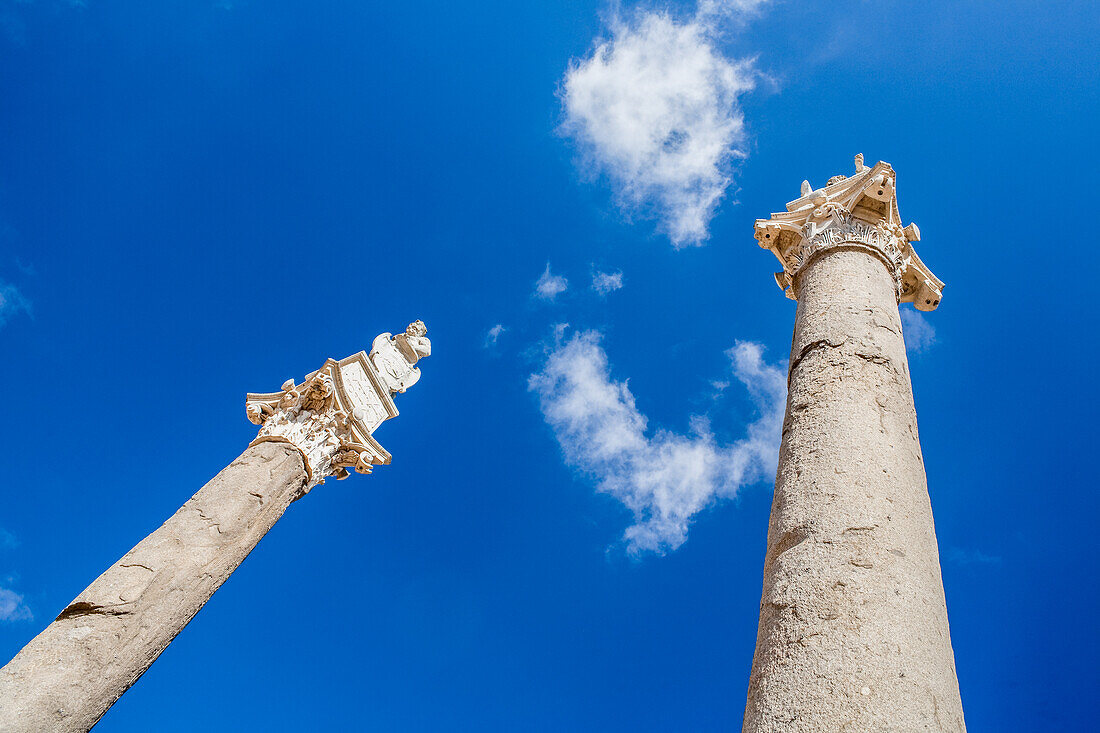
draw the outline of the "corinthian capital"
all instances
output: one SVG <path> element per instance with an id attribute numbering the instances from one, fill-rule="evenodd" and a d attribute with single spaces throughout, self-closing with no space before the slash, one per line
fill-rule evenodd
<path id="1" fill-rule="evenodd" d="M 370 473 L 374 465 L 390 464 L 391 456 L 372 436 L 382 422 L 399 414 L 392 397 L 394 393 L 403 392 L 420 378 L 420 371 L 415 365 L 419 359 L 430 355 L 431 348 L 424 324 L 418 320 L 396 337 L 384 332 L 374 340 L 370 354 L 363 351 L 338 361 L 330 358 L 316 371 L 307 375 L 300 384 L 291 379 L 286 381 L 279 392 L 246 395 L 246 414 L 251 421 L 261 427 L 252 445 L 263 442 L 283 442 L 294 446 L 302 453 L 309 476 L 307 491 L 331 475 L 343 480 L 351 468 L 360 473 Z"/>
<path id="2" fill-rule="evenodd" d="M 818 253 L 839 247 L 853 247 L 865 250 L 882 260 L 893 276 L 899 302 L 911 302 L 920 310 L 932 311 L 939 305 L 944 285 L 924 264 L 916 254 L 913 243 L 920 240 L 919 228 L 914 224 L 902 226 L 896 198 L 896 176 L 889 163 L 881 162 L 872 167 L 864 166 L 862 155 L 856 155 L 856 172 L 851 176 L 838 175 L 829 179 L 825 187 L 814 190 L 808 182 L 802 182 L 802 196 L 787 204 L 786 211 L 772 214 L 770 218 L 756 221 L 755 236 L 761 247 L 773 252 L 784 268 L 774 276 L 788 298 L 797 299 L 797 275 Z"/>

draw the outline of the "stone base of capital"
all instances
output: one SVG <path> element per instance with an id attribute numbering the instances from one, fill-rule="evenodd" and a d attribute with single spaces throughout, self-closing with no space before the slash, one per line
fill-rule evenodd
<path id="1" fill-rule="evenodd" d="M 900 303 L 902 290 L 902 265 L 900 254 L 896 249 L 891 250 L 858 240 L 844 240 L 833 243 L 822 244 L 806 251 L 804 258 L 791 276 L 791 291 L 797 300 L 799 293 L 799 274 L 805 270 L 815 259 L 829 252 L 841 250 L 858 251 L 869 255 L 881 262 L 886 268 L 894 284 L 895 301 Z"/>

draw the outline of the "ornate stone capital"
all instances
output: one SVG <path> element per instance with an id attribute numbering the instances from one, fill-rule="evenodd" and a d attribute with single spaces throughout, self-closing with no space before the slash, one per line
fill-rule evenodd
<path id="1" fill-rule="evenodd" d="M 391 456 L 372 436 L 382 422 L 399 414 L 392 398 L 393 393 L 403 392 L 420 378 L 420 371 L 415 365 L 419 359 L 430 355 L 431 347 L 423 322 L 415 321 L 400 335 L 383 333 L 374 340 L 370 354 L 361 352 L 338 361 L 329 358 L 319 370 L 310 374 L 299 385 L 292 379 L 285 381 L 279 393 L 247 394 L 246 411 L 249 420 L 262 427 L 252 445 L 266 441 L 290 443 L 302 453 L 309 476 L 306 492 L 332 475 L 341 480 L 349 475 L 349 468 L 361 473 L 370 473 L 374 465 L 390 464 Z"/>
<path id="2" fill-rule="evenodd" d="M 788 203 L 787 210 L 755 222 L 755 236 L 761 247 L 773 252 L 784 268 L 774 276 L 788 298 L 797 299 L 797 274 L 819 253 L 839 247 L 860 248 L 879 258 L 892 274 L 899 302 L 911 302 L 920 310 L 932 311 L 939 305 L 944 285 L 918 258 L 912 243 L 920 240 L 919 228 L 914 224 L 903 227 L 896 200 L 896 175 L 888 163 L 880 162 L 869 168 L 863 165 L 862 155 L 856 155 L 856 173 L 851 177 L 840 175 L 832 177 L 824 188 L 813 190 L 808 181 L 803 181 L 801 197 Z"/>

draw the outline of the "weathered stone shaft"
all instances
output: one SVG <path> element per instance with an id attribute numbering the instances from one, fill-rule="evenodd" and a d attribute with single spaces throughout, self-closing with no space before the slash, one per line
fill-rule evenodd
<path id="1" fill-rule="evenodd" d="M 265 442 L 249 448 L 181 507 L 171 518 L 107 570 L 0 671 L 0 730 L 11 733 L 88 731 L 156 659 L 285 512 L 288 505 L 304 493 L 308 478 L 300 451 L 289 444 Z"/>
<path id="2" fill-rule="evenodd" d="M 883 260 L 861 245 L 824 250 L 803 266 L 795 282 L 798 304 L 791 356 L 788 401 L 768 535 L 759 627 L 743 727 L 746 732 L 921 731 L 961 731 L 965 729 L 950 639 L 937 546 L 893 277 Z"/>

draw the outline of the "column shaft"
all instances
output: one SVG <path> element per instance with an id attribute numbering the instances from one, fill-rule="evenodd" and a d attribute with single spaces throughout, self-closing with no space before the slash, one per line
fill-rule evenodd
<path id="1" fill-rule="evenodd" d="M 304 493 L 307 477 L 300 451 L 288 444 L 267 442 L 251 447 L 200 490 L 167 521 L 100 576 L 0 672 L 0 730 L 11 733 L 87 731 L 145 671 L 280 518 L 290 503 Z"/>
<path id="2" fill-rule="evenodd" d="M 768 535 L 759 628 L 744 721 L 746 732 L 783 731 L 964 731 L 964 723 L 950 640 L 937 546 L 893 278 L 883 261 L 858 244 L 822 251 L 802 267 L 795 282 L 798 304 L 791 356 L 788 401 Z"/>

